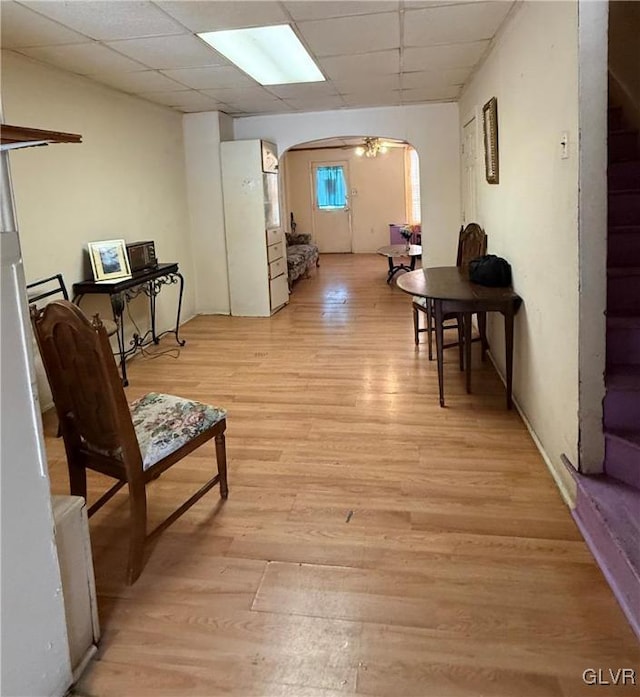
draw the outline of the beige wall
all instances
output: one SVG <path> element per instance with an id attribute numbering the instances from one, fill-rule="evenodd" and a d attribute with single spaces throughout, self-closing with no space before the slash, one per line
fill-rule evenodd
<path id="1" fill-rule="evenodd" d="M 478 218 L 488 234 L 488 251 L 507 258 L 512 265 L 515 289 L 525 301 L 516 321 L 514 372 L 514 396 L 553 468 L 562 475 L 561 454 L 577 461 L 578 433 L 578 312 L 579 287 L 578 266 L 578 28 L 577 5 L 572 2 L 526 2 L 520 7 L 462 97 L 460 104 L 461 128 L 467 117 L 495 95 L 498 107 L 500 183 L 492 186 L 485 181 L 482 141 L 477 150 Z M 499 369 L 504 373 L 504 337 L 501 320 L 494 316 L 490 324 L 491 351 Z M 563 131 L 569 136 L 569 159 L 561 159 L 560 142 Z"/>
<path id="2" fill-rule="evenodd" d="M 194 278 L 189 229 L 181 114 L 120 93 L 82 78 L 2 51 L 2 95 L 6 123 L 82 134 L 82 144 L 30 149 L 11 153 L 13 183 L 26 278 L 31 281 L 59 272 L 63 274 L 70 292 L 73 283 L 87 277 L 83 255 L 87 241 L 120 238 L 130 241 L 153 239 L 160 261 L 178 261 L 186 282 L 182 319 L 195 314 Z M 177 287 L 164 288 L 158 299 L 159 329 L 165 329 L 175 323 Z M 132 302 L 133 317 L 147 325 L 145 297 Z M 86 307 L 110 314 L 109 301 L 87 299 Z"/>
<path id="3" fill-rule="evenodd" d="M 298 232 L 313 232 L 313 209 L 312 168 L 313 163 L 345 161 L 348 169 L 352 226 L 353 253 L 375 252 L 379 247 L 389 243 L 389 223 L 405 223 L 405 193 L 404 148 L 393 148 L 375 158 L 358 157 L 352 148 L 347 150 L 333 149 L 290 151 L 286 153 L 285 179 L 287 188 L 286 199 L 288 207 L 284 212 L 283 222 L 288 231 L 290 211 L 294 212 Z"/>

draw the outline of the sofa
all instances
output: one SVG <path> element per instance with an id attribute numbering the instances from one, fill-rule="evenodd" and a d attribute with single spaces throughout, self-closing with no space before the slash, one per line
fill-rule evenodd
<path id="1" fill-rule="evenodd" d="M 317 245 L 311 241 L 311 235 L 307 233 L 291 233 L 287 232 L 286 235 L 287 253 L 288 281 L 290 290 L 294 281 L 301 277 L 308 277 L 313 266 L 319 267 L 319 251 Z"/>

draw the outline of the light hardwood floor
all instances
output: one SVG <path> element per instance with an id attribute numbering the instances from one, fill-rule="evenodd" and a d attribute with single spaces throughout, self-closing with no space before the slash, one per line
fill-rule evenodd
<path id="1" fill-rule="evenodd" d="M 446 410 L 438 407 L 436 365 L 426 359 L 426 346 L 413 347 L 410 298 L 386 283 L 386 259 L 373 255 L 325 255 L 315 277 L 297 283 L 289 306 L 269 320 L 202 315 L 183 326 L 187 344 L 177 360 L 167 356 L 130 362 L 130 399 L 155 389 L 223 405 L 228 409 L 229 500 L 221 505 L 215 489 L 160 537 L 139 580 L 132 588 L 125 585 L 127 505 L 123 492 L 90 520 L 103 637 L 98 655 L 76 688 L 86 696 L 236 696 L 346 697 L 353 695 L 436 697 L 518 697 L 637 694 L 629 689 L 585 687 L 580 676 L 586 668 L 639 667 L 637 643 L 600 571 L 595 564 L 519 416 L 504 409 L 504 388 L 491 367 L 474 355 L 473 394 L 466 396 L 455 349 L 446 353 Z M 170 470 L 149 488 L 151 526 L 202 483 L 215 463 L 211 444 Z M 46 430 L 54 493 L 68 492 L 63 448 L 49 417 Z M 107 481 L 96 474 L 89 479 L 93 500 Z"/>

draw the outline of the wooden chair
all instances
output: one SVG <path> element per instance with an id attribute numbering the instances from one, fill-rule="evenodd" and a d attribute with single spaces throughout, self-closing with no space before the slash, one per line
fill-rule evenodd
<path id="1" fill-rule="evenodd" d="M 470 223 L 465 227 L 461 226 L 459 234 L 456 263 L 459 268 L 468 271 L 469 262 L 473 259 L 486 254 L 487 242 L 487 235 L 477 223 Z M 415 344 L 419 345 L 419 334 L 427 331 L 428 341 L 428 360 L 433 360 L 432 338 L 434 315 L 432 305 L 429 299 L 414 296 L 412 302 L 414 333 Z M 458 346 L 461 370 L 464 370 L 463 327 L 463 318 L 457 313 L 445 313 L 443 320 L 448 323 L 444 325 L 444 329 L 457 329 L 458 340 L 444 345 L 443 349 Z M 478 315 L 478 322 L 481 336 L 472 341 L 482 340 L 484 348 L 486 345 L 485 331 L 486 321 L 486 315 Z M 426 327 L 420 327 L 418 312 L 424 313 L 426 317 Z M 450 322 L 455 319 L 455 323 Z"/>
<path id="2" fill-rule="evenodd" d="M 87 496 L 86 470 L 91 469 L 114 478 L 118 481 L 89 508 L 90 517 L 123 486 L 129 486 L 130 538 L 127 580 L 130 585 L 139 577 L 144 565 L 145 545 L 172 523 L 214 486 L 219 483 L 221 498 L 228 498 L 225 443 L 226 413 L 224 409 L 169 395 L 150 393 L 128 405 L 105 329 L 97 314 L 91 323 L 78 307 L 66 300 L 56 300 L 41 310 L 31 306 L 32 323 L 50 385 L 64 440 L 72 495 Z M 217 473 L 163 522 L 147 535 L 146 485 L 175 463 L 212 438 L 215 442 Z"/>

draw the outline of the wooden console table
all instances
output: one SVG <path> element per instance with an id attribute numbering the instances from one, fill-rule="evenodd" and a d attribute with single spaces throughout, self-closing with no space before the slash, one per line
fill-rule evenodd
<path id="1" fill-rule="evenodd" d="M 96 282 L 92 279 L 73 284 L 73 302 L 79 305 L 84 295 L 89 294 L 109 295 L 114 319 L 117 326 L 117 338 L 123 384 L 128 385 L 126 370 L 126 358 L 144 346 L 151 343 L 158 344 L 161 337 L 166 334 L 173 333 L 179 346 L 185 346 L 185 341 L 179 338 L 179 326 L 184 287 L 184 279 L 178 269 L 178 263 L 161 263 L 155 268 L 134 272 L 131 277 L 117 280 Z M 145 294 L 149 299 L 151 327 L 144 335 L 134 334 L 129 347 L 125 346 L 123 313 L 128 302 L 141 294 Z M 156 298 L 163 286 L 175 284 L 179 282 L 179 294 L 175 328 L 156 334 Z"/>

